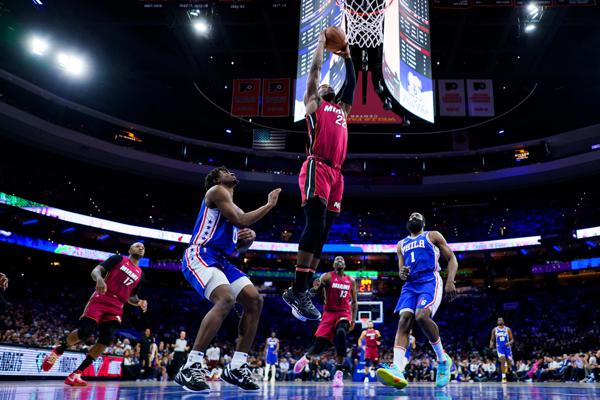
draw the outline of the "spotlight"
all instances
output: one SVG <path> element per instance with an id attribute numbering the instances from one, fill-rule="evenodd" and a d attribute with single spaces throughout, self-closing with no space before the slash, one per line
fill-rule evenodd
<path id="1" fill-rule="evenodd" d="M 540 10 L 538 6 L 534 3 L 530 3 L 527 7 L 527 12 L 528 12 L 530 16 L 534 17 L 538 15 Z"/>
<path id="2" fill-rule="evenodd" d="M 532 23 L 530 23 L 526 25 L 524 29 L 527 33 L 534 31 L 536 29 L 536 25 Z"/>
<path id="3" fill-rule="evenodd" d="M 194 30 L 195 31 L 200 34 L 207 34 L 210 28 L 209 24 L 205 21 L 200 19 L 198 19 L 194 21 L 192 25 Z"/>
<path id="4" fill-rule="evenodd" d="M 29 41 L 28 45 L 31 52 L 32 53 L 38 56 L 42 56 L 46 54 L 50 46 L 49 45 L 48 41 L 42 38 L 33 36 L 29 40 Z"/>
<path id="5" fill-rule="evenodd" d="M 401 138 L 401 134 L 395 134 L 395 138 L 397 139 Z"/>
<path id="6" fill-rule="evenodd" d="M 69 74 L 75 76 L 82 76 L 85 72 L 87 68 L 85 61 L 80 57 L 70 54 L 61 52 L 56 56 L 56 61 L 59 67 Z"/>

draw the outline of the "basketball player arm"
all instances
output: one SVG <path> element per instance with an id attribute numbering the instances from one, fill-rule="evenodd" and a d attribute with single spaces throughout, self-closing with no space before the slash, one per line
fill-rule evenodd
<path id="1" fill-rule="evenodd" d="M 512 332 L 513 331 L 509 328 L 507 330 L 508 332 L 509 340 L 508 344 L 511 348 L 514 342 L 514 338 Z"/>
<path id="2" fill-rule="evenodd" d="M 438 231 L 431 231 L 429 234 L 430 241 L 439 248 L 440 252 L 444 257 L 448 264 L 447 268 L 448 270 L 445 291 L 449 301 L 453 301 L 456 295 L 455 279 L 458 267 L 457 259 L 455 255 L 448 245 L 444 237 Z"/>
<path id="3" fill-rule="evenodd" d="M 326 39 L 324 30 L 320 35 L 308 76 L 306 91 L 304 97 L 304 102 L 307 115 L 311 114 L 317 110 L 320 100 L 318 93 L 318 86 L 320 82 L 321 71 Z"/>
<path id="4" fill-rule="evenodd" d="M 136 307 L 140 307 L 142 310 L 142 312 L 146 312 L 148 304 L 146 300 L 144 300 L 140 299 L 138 295 L 141 287 L 141 283 L 139 283 L 135 288 L 132 293 L 128 300 L 128 304 L 129 304 Z"/>
<path id="5" fill-rule="evenodd" d="M 281 189 L 276 189 L 269 193 L 267 203 L 255 210 L 249 212 L 245 212 L 235 205 L 233 201 L 232 196 L 225 188 L 217 185 L 212 188 L 207 192 L 206 197 L 209 204 L 214 204 L 228 221 L 229 221 L 238 228 L 245 228 L 255 223 L 264 217 L 270 210 L 274 208 L 277 203 Z"/>
<path id="6" fill-rule="evenodd" d="M 407 280 L 410 271 L 408 267 L 404 265 L 404 257 L 402 252 L 401 243 L 398 243 L 397 249 L 397 253 L 399 269 L 399 276 L 401 280 Z"/>
<path id="7" fill-rule="evenodd" d="M 351 290 L 352 306 L 351 304 L 352 310 L 352 320 L 350 321 L 350 325 L 349 329 L 350 331 L 354 329 L 357 315 L 358 307 L 357 294 L 356 283 L 352 278 Z"/>
<path id="8" fill-rule="evenodd" d="M 340 98 L 340 105 L 344 112 L 346 117 L 348 116 L 351 110 L 353 102 L 354 97 L 354 93 L 356 85 L 356 75 L 353 62 L 348 47 L 347 51 L 347 55 L 345 58 L 345 63 L 346 75 L 343 92 Z"/>
<path id="9" fill-rule="evenodd" d="M 358 348 L 362 348 L 362 340 L 365 338 L 366 334 L 366 330 L 363 330 L 361 333 L 361 334 L 358 339 Z"/>
<path id="10" fill-rule="evenodd" d="M 495 340 L 495 329 L 492 329 L 490 341 L 490 346 L 489 344 L 490 349 L 492 349 L 494 348 Z"/>

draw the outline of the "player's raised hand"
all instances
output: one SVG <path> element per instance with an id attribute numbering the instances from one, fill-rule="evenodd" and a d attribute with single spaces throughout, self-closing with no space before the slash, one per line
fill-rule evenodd
<path id="1" fill-rule="evenodd" d="M 8 288 L 8 284 L 9 280 L 4 273 L 0 273 L 0 289 L 4 291 L 5 290 Z"/>
<path id="2" fill-rule="evenodd" d="M 101 294 L 105 294 L 107 290 L 107 287 L 105 282 L 103 278 L 98 278 L 96 282 L 96 291 Z"/>
<path id="3" fill-rule="evenodd" d="M 275 207 L 278 201 L 279 195 L 280 194 L 282 190 L 281 188 L 277 188 L 269 193 L 268 198 L 268 205 L 272 207 Z"/>
<path id="4" fill-rule="evenodd" d="M 335 51 L 334 54 L 344 58 L 349 58 L 350 56 L 350 49 L 349 44 L 350 43 L 346 42 L 345 48 Z"/>
<path id="5" fill-rule="evenodd" d="M 450 281 L 446 283 L 445 291 L 446 297 L 446 299 L 450 302 L 451 302 L 457 297 L 457 293 L 455 285 L 455 283 L 451 281 Z"/>
<path id="6" fill-rule="evenodd" d="M 410 272 L 410 268 L 406 266 L 402 266 L 400 269 L 399 274 L 400 279 L 405 280 L 407 280 L 408 277 Z"/>
<path id="7" fill-rule="evenodd" d="M 138 305 L 144 313 L 147 311 L 148 303 L 146 300 L 142 300 L 140 299 L 138 303 Z"/>
<path id="8" fill-rule="evenodd" d="M 238 241 L 247 242 L 253 242 L 256 238 L 256 234 L 252 229 L 246 228 L 244 228 L 239 230 L 237 235 Z"/>

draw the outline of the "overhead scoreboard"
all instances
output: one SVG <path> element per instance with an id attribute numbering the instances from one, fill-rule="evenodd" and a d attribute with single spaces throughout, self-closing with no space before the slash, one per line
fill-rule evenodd
<path id="1" fill-rule="evenodd" d="M 383 56 L 383 77 L 389 91 L 402 107 L 413 114 L 429 122 L 434 122 L 434 114 L 435 106 L 433 88 L 431 56 L 429 1 L 425 0 L 393 0 L 385 13 Z"/>

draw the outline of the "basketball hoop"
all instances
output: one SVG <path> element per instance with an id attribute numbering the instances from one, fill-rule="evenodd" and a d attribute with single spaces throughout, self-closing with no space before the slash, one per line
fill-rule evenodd
<path id="1" fill-rule="evenodd" d="M 356 45 L 361 48 L 372 48 L 380 46 L 383 42 L 383 23 L 386 9 L 392 4 L 394 0 L 336 0 L 337 5 L 339 6 L 346 18 L 346 35 L 350 45 Z"/>
<path id="2" fill-rule="evenodd" d="M 363 329 L 366 329 L 368 324 L 369 318 L 360 318 L 361 324 Z"/>

